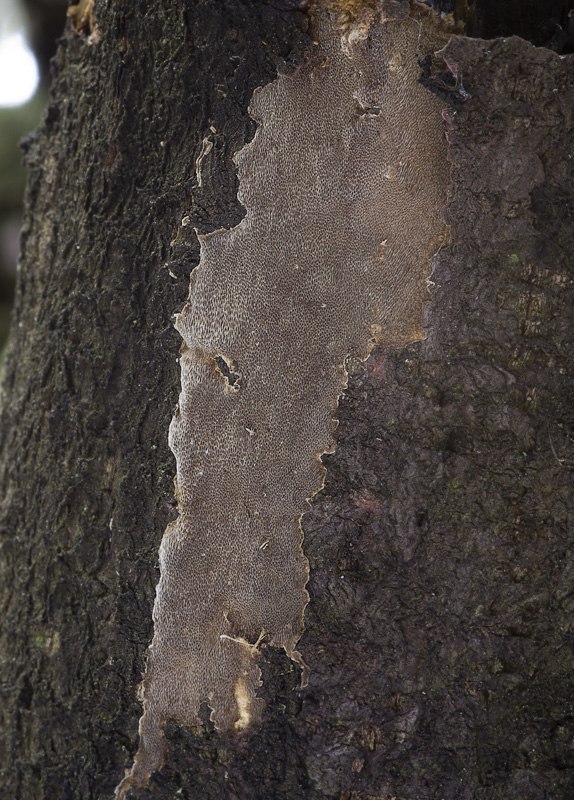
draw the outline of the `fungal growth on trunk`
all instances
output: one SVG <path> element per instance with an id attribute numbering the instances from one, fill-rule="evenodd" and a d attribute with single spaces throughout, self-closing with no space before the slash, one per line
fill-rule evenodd
<path id="1" fill-rule="evenodd" d="M 239 731 L 260 718 L 258 650 L 266 644 L 281 648 L 307 671 L 296 647 L 303 630 L 308 565 L 302 549 L 301 515 L 308 509 L 308 499 L 321 488 L 325 472 L 319 457 L 333 448 L 334 412 L 346 383 L 345 360 L 350 355 L 363 360 L 376 343 L 399 346 L 425 337 L 420 324 L 434 255 L 447 240 L 443 213 L 449 174 L 440 100 L 421 86 L 419 60 L 440 47 L 431 13 L 405 2 L 324 3 L 313 15 L 313 48 L 305 65 L 254 93 L 249 113 L 259 124 L 254 139 L 236 155 L 245 218 L 235 228 L 201 236 L 201 260 L 193 274 L 189 299 L 175 323 L 184 341 L 181 360 L 182 390 L 170 431 L 170 443 L 176 457 L 179 519 L 166 530 L 160 549 L 161 575 L 154 608 L 155 631 L 142 688 L 144 712 L 140 722 L 140 743 L 134 766 L 115 792 L 122 799 L 131 787 L 142 786 L 164 760 L 164 722 L 195 724 L 201 703 L 208 703 L 217 729 Z"/>

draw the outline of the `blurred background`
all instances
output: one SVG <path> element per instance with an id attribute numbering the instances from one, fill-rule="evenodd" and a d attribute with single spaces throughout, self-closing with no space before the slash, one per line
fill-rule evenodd
<path id="1" fill-rule="evenodd" d="M 14 291 L 23 195 L 26 176 L 17 142 L 37 127 L 47 100 L 49 81 L 49 62 L 56 49 L 56 41 L 65 28 L 68 0 L 0 0 L 0 370 L 10 323 L 10 313 Z"/>
<path id="2" fill-rule="evenodd" d="M 18 142 L 38 126 L 47 101 L 49 85 L 49 64 L 66 23 L 68 0 L 0 0 L 0 377 L 10 321 L 10 312 L 14 291 L 25 178 Z M 469 20 L 467 6 L 474 11 L 474 20 L 469 22 L 469 35 L 484 38 L 518 35 L 540 46 L 546 46 L 561 54 L 574 53 L 574 0 L 433 0 L 434 6 L 445 11 L 455 10 Z M 272 4 L 297 5 L 298 0 L 259 0 Z M 76 0 L 81 6 L 86 0 Z M 251 0 L 242 0 L 247 6 Z"/>

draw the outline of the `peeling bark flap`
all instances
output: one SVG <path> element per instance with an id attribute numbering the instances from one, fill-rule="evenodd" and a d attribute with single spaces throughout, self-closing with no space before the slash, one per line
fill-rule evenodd
<path id="1" fill-rule="evenodd" d="M 260 717 L 258 648 L 266 644 L 282 647 L 299 662 L 296 645 L 302 632 L 308 572 L 299 521 L 311 496 L 322 486 L 324 471 L 319 456 L 333 448 L 334 411 L 346 381 L 344 361 L 348 354 L 364 359 L 376 341 L 398 346 L 424 337 L 421 320 L 432 256 L 445 242 L 444 208 L 449 177 L 440 101 L 419 84 L 419 59 L 432 49 L 426 33 L 432 17 L 387 21 L 372 10 L 357 29 L 336 27 L 333 15 L 323 11 L 316 20 L 316 43 L 307 63 L 291 76 L 283 76 L 254 94 L 250 110 L 259 127 L 253 140 L 236 157 L 240 180 L 239 198 L 248 211 L 239 226 L 201 237 L 201 260 L 192 277 L 190 298 L 175 324 L 183 338 L 182 391 L 169 436 L 177 461 L 177 488 L 180 516 L 166 531 L 160 550 L 161 575 L 154 610 L 155 632 L 143 685 L 144 713 L 140 723 L 140 746 L 133 769 L 116 790 L 121 798 L 131 786 L 142 785 L 164 759 L 163 725 L 167 719 L 194 724 L 201 702 L 208 702 L 217 728 L 240 730 Z"/>

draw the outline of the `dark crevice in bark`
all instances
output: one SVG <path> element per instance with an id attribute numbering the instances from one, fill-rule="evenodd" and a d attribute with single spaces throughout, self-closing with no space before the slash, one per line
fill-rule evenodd
<path id="1" fill-rule="evenodd" d="M 454 15 L 454 18 L 465 23 L 465 34 L 474 38 L 490 39 L 517 36 L 530 42 L 536 46 L 549 48 L 560 54 L 574 53 L 574 0 L 428 0 L 428 4 L 441 12 Z"/>
<path id="2" fill-rule="evenodd" d="M 476 13 L 468 31 L 468 35 L 488 39 L 501 37 L 518 36 L 537 46 L 549 48 L 560 54 L 574 53 L 574 0 L 510 0 L 476 0 Z"/>

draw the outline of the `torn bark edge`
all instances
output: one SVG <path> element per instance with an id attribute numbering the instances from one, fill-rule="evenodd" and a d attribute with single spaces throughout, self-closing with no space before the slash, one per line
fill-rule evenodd
<path id="1" fill-rule="evenodd" d="M 67 12 L 67 16 L 70 20 L 74 31 L 82 36 L 89 45 L 97 45 L 101 38 L 94 14 L 94 0 L 80 0 L 77 4 L 69 6 Z"/>

